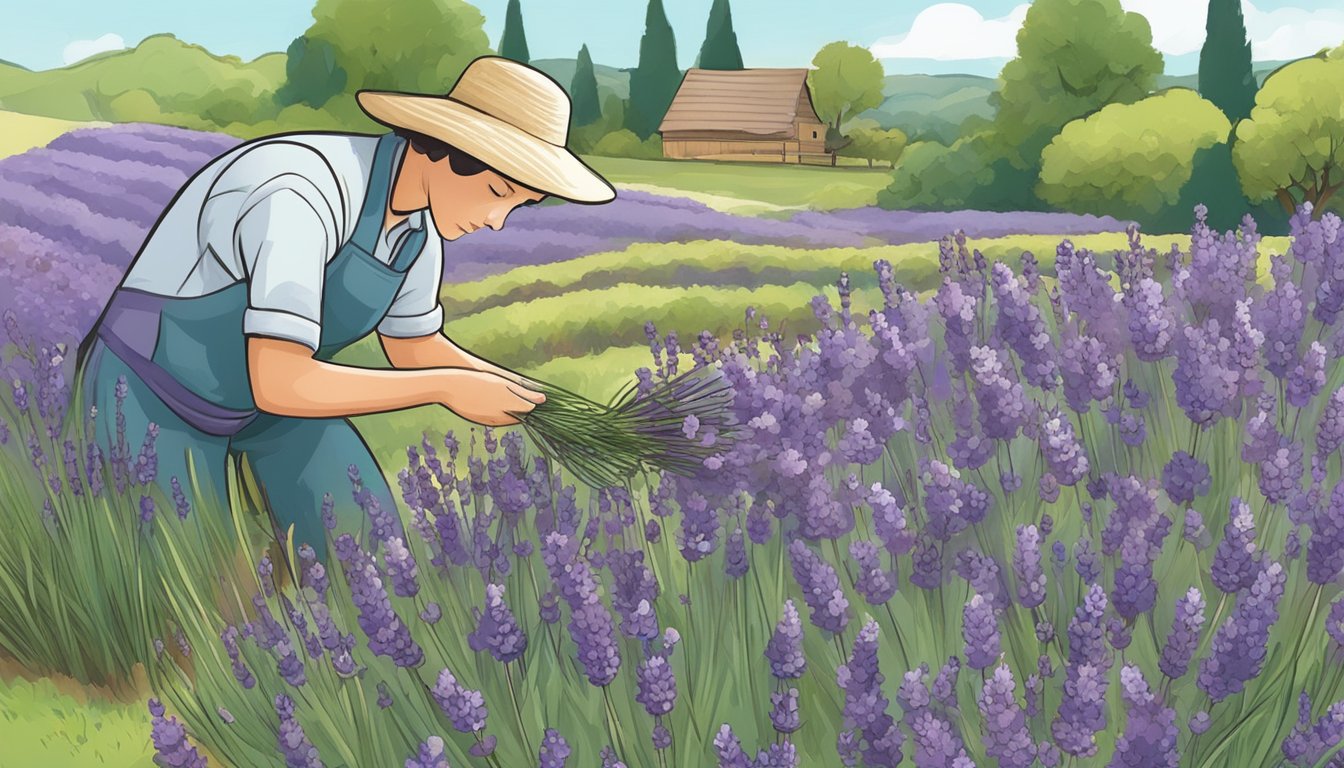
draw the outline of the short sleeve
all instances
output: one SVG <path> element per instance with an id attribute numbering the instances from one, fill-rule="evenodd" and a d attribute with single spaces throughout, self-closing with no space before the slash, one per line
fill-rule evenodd
<path id="1" fill-rule="evenodd" d="M 335 246 L 325 223 L 310 201 L 293 189 L 282 188 L 271 192 L 247 208 L 239 218 L 236 230 L 238 248 L 249 280 L 248 305 L 243 318 L 243 334 L 278 338 L 301 343 L 316 351 L 320 345 L 322 292 L 327 261 Z"/>
<path id="2" fill-rule="evenodd" d="M 326 265 L 340 243 L 345 216 L 340 185 L 326 160 L 312 148 L 288 140 L 260 144 L 239 155 L 217 176 L 203 206 L 199 235 L 203 252 L 208 249 L 221 256 L 233 275 L 248 282 L 248 305 L 243 318 L 243 333 L 284 339 L 300 343 L 316 351 L 320 344 L 322 291 Z"/>
<path id="3" fill-rule="evenodd" d="M 424 336 L 441 331 L 443 327 L 443 310 L 439 296 L 443 267 L 443 243 L 432 223 L 426 218 L 425 226 L 428 232 L 423 249 L 407 271 L 406 279 L 388 312 L 376 329 L 380 335 L 397 338 L 411 338 Z"/>

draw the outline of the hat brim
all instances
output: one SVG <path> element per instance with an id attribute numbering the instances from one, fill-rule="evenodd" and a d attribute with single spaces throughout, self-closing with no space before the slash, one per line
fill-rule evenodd
<path id="1" fill-rule="evenodd" d="M 390 127 L 400 127 L 442 140 L 470 154 L 506 176 L 539 191 L 574 202 L 592 204 L 610 202 L 616 195 L 614 187 L 567 148 L 553 144 L 450 97 L 363 90 L 356 93 L 358 105 L 374 120 Z"/>

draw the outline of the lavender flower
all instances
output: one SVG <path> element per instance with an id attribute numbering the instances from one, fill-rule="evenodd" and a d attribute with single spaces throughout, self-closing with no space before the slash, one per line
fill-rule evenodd
<path id="1" fill-rule="evenodd" d="M 844 726 L 860 730 L 868 746 L 864 753 L 866 762 L 870 764 L 895 766 L 900 760 L 901 735 L 894 719 L 887 713 L 888 701 L 880 688 L 884 678 L 878 668 L 878 625 L 870 616 L 855 638 L 851 656 L 848 662 L 839 666 L 836 673 L 837 685 L 845 691 Z"/>
<path id="2" fill-rule="evenodd" d="M 963 635 L 965 642 L 964 652 L 971 667 L 977 669 L 985 669 L 996 661 L 1000 653 L 1000 638 L 992 604 L 977 592 L 964 607 Z"/>
<path id="3" fill-rule="evenodd" d="M 1035 608 L 1044 602 L 1046 595 L 1046 579 L 1044 571 L 1041 566 L 1040 535 L 1035 525 L 1018 525 L 1017 530 L 1017 545 L 1013 557 L 1013 568 L 1018 583 L 1017 594 L 1019 602 L 1026 608 Z"/>
<path id="4" fill-rule="evenodd" d="M 359 624 L 369 639 L 369 648 L 374 654 L 388 656 L 400 667 L 415 667 L 424 661 L 423 651 L 410 636 L 409 630 L 392 608 L 390 600 L 372 557 L 357 545 L 350 534 L 342 534 L 336 541 L 337 554 L 342 563 L 346 581 L 351 590 L 352 600 L 359 611 Z"/>
<path id="5" fill-rule="evenodd" d="M 152 719 L 152 729 L 151 738 L 155 748 L 154 762 L 159 765 L 187 768 L 205 768 L 207 761 L 188 741 L 185 729 L 175 716 L 165 717 L 165 709 L 157 698 L 150 698 L 148 704 Z"/>
<path id="6" fill-rule="evenodd" d="M 1217 630 L 1213 638 L 1210 655 L 1202 661 L 1196 684 L 1216 703 L 1242 690 L 1245 683 L 1257 676 L 1263 666 L 1270 629 L 1278 618 L 1277 607 L 1284 590 L 1286 575 L 1278 562 L 1271 562 L 1260 570 L 1254 582 L 1240 597 L 1232 613 Z"/>
<path id="7" fill-rule="evenodd" d="M 1072 486 L 1087 476 L 1089 469 L 1089 462 L 1083 447 L 1075 435 L 1072 424 L 1068 418 L 1056 408 L 1047 413 L 1039 433 L 1040 448 L 1050 470 L 1049 474 L 1058 484 Z M 1044 491 L 1041 498 L 1045 499 Z"/>
<path id="8" fill-rule="evenodd" d="M 896 575 L 894 571 L 888 571 L 881 566 L 878 546 L 872 542 L 861 540 L 853 540 L 850 545 L 850 553 L 854 560 L 858 574 L 855 587 L 870 605 L 877 605 L 886 603 L 897 592 Z"/>
<path id="9" fill-rule="evenodd" d="M 1185 506 L 1190 504 L 1197 497 L 1205 495 L 1211 487 L 1211 477 L 1208 466 L 1184 451 L 1176 451 L 1163 470 L 1163 485 L 1169 497 L 1175 504 Z"/>
<path id="10" fill-rule="evenodd" d="M 490 583 L 486 588 L 486 607 L 484 613 L 473 607 L 473 614 L 476 619 L 476 629 L 468 635 L 468 643 L 472 650 L 479 652 L 487 651 L 498 661 L 506 664 L 522 656 L 527 646 L 527 639 L 504 600 L 504 586 Z"/>
<path id="11" fill-rule="evenodd" d="M 713 741 L 714 747 L 718 762 L 718 768 L 753 768 L 753 762 L 743 751 L 739 740 L 729 725 L 725 723 L 720 728 Z"/>
<path id="12" fill-rule="evenodd" d="M 810 619 L 813 624 L 824 630 L 835 633 L 843 632 L 848 623 L 848 600 L 844 597 L 836 571 L 800 539 L 795 539 L 789 546 L 790 560 L 794 576 L 803 591 L 804 599 L 810 609 Z"/>
<path id="13" fill-rule="evenodd" d="M 795 679 L 801 677 L 806 668 L 806 661 L 803 654 L 802 643 L 803 631 L 799 616 L 792 600 L 791 598 L 784 603 L 783 614 L 766 646 L 765 654 L 770 663 L 772 675 L 780 679 Z"/>
<path id="14" fill-rule="evenodd" d="M 916 766 L 933 768 L 953 765 L 953 761 L 963 754 L 964 745 L 950 723 L 926 709 L 912 719 L 911 726 L 915 746 L 914 759 Z"/>
<path id="15" fill-rule="evenodd" d="M 670 713 L 676 701 L 677 693 L 675 677 L 667 659 L 660 655 L 654 655 L 641 662 L 636 668 L 637 690 L 635 697 L 636 701 L 642 704 L 650 715 L 656 717 Z"/>
<path id="16" fill-rule="evenodd" d="M 450 768 L 445 752 L 445 743 L 442 737 L 436 735 L 432 735 L 420 744 L 416 755 L 406 760 L 404 768 Z"/>
<path id="17" fill-rule="evenodd" d="M 1158 665 L 1163 674 L 1174 680 L 1179 678 L 1185 674 L 1199 642 L 1201 632 L 1205 619 L 1205 601 L 1197 587 L 1191 587 L 1183 597 L 1177 599 L 1172 629 L 1162 650 Z"/>
<path id="18" fill-rule="evenodd" d="M 1197 510 L 1190 508 L 1185 511 L 1183 537 L 1201 551 L 1211 544 L 1211 536 L 1204 524 L 1201 515 Z"/>
<path id="19" fill-rule="evenodd" d="M 799 694 L 798 689 L 790 687 L 783 691 L 771 693 L 771 706 L 770 718 L 773 726 L 776 731 L 783 734 L 789 734 L 798 730 L 801 726 L 801 720 L 798 702 Z"/>
<path id="20" fill-rule="evenodd" d="M 1117 739 L 1115 753 L 1109 765 L 1115 768 L 1128 766 L 1148 768 L 1179 768 L 1180 759 L 1176 744 L 1180 734 L 1175 711 L 1151 693 L 1140 669 L 1132 665 L 1126 665 L 1120 672 L 1122 696 L 1127 705 L 1128 719 L 1124 733 Z"/>
<path id="21" fill-rule="evenodd" d="M 1067 668 L 1063 695 L 1057 716 L 1051 723 L 1051 733 L 1061 750 L 1076 757 L 1090 757 L 1096 754 L 1098 747 L 1094 736 L 1107 726 L 1105 699 L 1108 680 L 1104 670 L 1092 664 L 1071 664 Z"/>
<path id="22" fill-rule="evenodd" d="M 986 729 L 986 753 L 997 760 L 1002 768 L 1029 768 L 1035 762 L 1036 750 L 1026 723 L 1026 715 L 1015 699 L 1015 684 L 1009 668 L 1004 664 L 1000 664 L 985 682 L 978 698 L 978 703 Z"/>
<path id="23" fill-rule="evenodd" d="M 431 693 L 434 699 L 456 730 L 465 733 L 480 731 L 485 728 L 488 711 L 480 691 L 470 690 L 461 685 L 451 671 L 445 668 L 440 671 Z"/>
<path id="24" fill-rule="evenodd" d="M 1211 568 L 1211 577 L 1216 586 L 1226 593 L 1231 594 L 1251 586 L 1258 576 L 1259 564 L 1256 558 L 1255 526 L 1250 505 L 1238 497 L 1234 497 L 1229 512 L 1229 521 L 1225 527 L 1223 540 L 1217 546 Z"/>
<path id="25" fill-rule="evenodd" d="M 294 702 L 285 694 L 279 694 L 275 697 L 274 704 L 280 722 L 277 737 L 277 746 L 284 757 L 287 768 L 320 768 L 323 764 L 316 749 L 307 737 L 303 729 L 294 716 Z"/>
<path id="26" fill-rule="evenodd" d="M 571 748 L 558 730 L 551 728 L 546 728 L 539 750 L 539 757 L 538 768 L 564 768 L 567 760 L 571 753 Z"/>

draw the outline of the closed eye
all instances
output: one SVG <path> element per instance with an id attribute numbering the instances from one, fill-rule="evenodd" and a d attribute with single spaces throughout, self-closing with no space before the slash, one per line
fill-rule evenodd
<path id="1" fill-rule="evenodd" d="M 499 192 L 490 184 L 490 189 L 493 194 L 497 197 L 504 197 L 504 194 Z"/>

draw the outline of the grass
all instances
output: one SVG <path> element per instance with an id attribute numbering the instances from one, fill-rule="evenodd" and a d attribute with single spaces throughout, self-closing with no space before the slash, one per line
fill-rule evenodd
<path id="1" fill-rule="evenodd" d="M 850 167 L 809 166 L 678 160 L 650 160 L 588 156 L 584 160 L 614 183 L 653 185 L 679 191 L 738 198 L 770 206 L 830 208 L 853 207 L 874 204 L 878 191 L 890 183 L 890 170 Z"/>
<path id="2" fill-rule="evenodd" d="M 150 717 L 142 700 L 128 703 L 106 698 L 76 685 L 61 684 L 50 678 L 34 680 L 0 675 L 0 744 L 4 745 L 0 758 L 0 765 L 10 768 L 25 766 L 98 766 L 102 768 L 152 768 L 153 749 L 150 742 Z"/>

